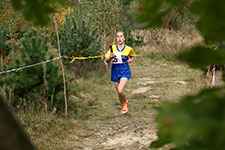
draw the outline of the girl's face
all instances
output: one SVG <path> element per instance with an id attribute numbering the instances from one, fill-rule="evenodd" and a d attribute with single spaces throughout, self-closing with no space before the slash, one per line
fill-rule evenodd
<path id="1" fill-rule="evenodd" d="M 124 33 L 122 32 L 118 32 L 117 35 L 116 39 L 117 37 L 117 43 L 120 45 L 124 44 L 125 38 L 124 37 Z"/>

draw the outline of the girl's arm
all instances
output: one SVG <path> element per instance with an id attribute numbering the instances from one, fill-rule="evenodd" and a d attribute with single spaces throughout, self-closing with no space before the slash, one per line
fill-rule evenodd
<path id="1" fill-rule="evenodd" d="M 110 55 L 110 57 L 105 59 L 105 62 L 110 63 L 110 62 L 114 57 L 114 53 L 111 52 Z"/>
<path id="2" fill-rule="evenodd" d="M 110 58 L 106 58 L 105 61 L 105 62 L 110 63 L 111 59 L 111 56 Z"/>
<path id="3" fill-rule="evenodd" d="M 113 59 L 114 55 L 112 47 L 112 45 L 111 43 L 109 47 L 110 49 L 110 55 L 109 53 L 110 57 L 106 59 L 105 58 L 105 62 L 110 63 L 111 60 Z"/>
<path id="4" fill-rule="evenodd" d="M 134 57 L 132 56 L 130 57 L 129 58 L 127 61 L 129 65 L 130 64 L 134 61 Z"/>

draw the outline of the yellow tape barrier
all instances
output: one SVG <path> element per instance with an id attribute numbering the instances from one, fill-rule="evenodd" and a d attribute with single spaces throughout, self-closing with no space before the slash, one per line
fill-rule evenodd
<path id="1" fill-rule="evenodd" d="M 101 58 L 99 57 L 103 58 L 103 56 L 95 56 L 81 57 L 77 57 L 71 56 L 74 58 L 69 62 L 71 63 L 75 60 L 89 59 L 96 58 Z"/>

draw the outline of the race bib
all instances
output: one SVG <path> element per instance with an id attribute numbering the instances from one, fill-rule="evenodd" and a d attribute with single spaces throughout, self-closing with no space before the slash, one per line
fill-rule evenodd
<path id="1" fill-rule="evenodd" d="M 123 63 L 121 55 L 121 52 L 114 52 L 114 58 L 112 59 L 112 63 L 115 64 L 119 64 Z"/>

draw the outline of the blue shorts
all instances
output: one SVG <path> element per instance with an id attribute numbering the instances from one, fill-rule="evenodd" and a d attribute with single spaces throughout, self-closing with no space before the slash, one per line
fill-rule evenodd
<path id="1" fill-rule="evenodd" d="M 129 80 L 132 74 L 131 73 L 130 67 L 129 66 L 127 62 L 126 63 L 118 64 L 112 64 L 111 71 L 111 81 L 115 82 L 119 82 L 121 78 L 127 78 L 125 79 Z"/>

